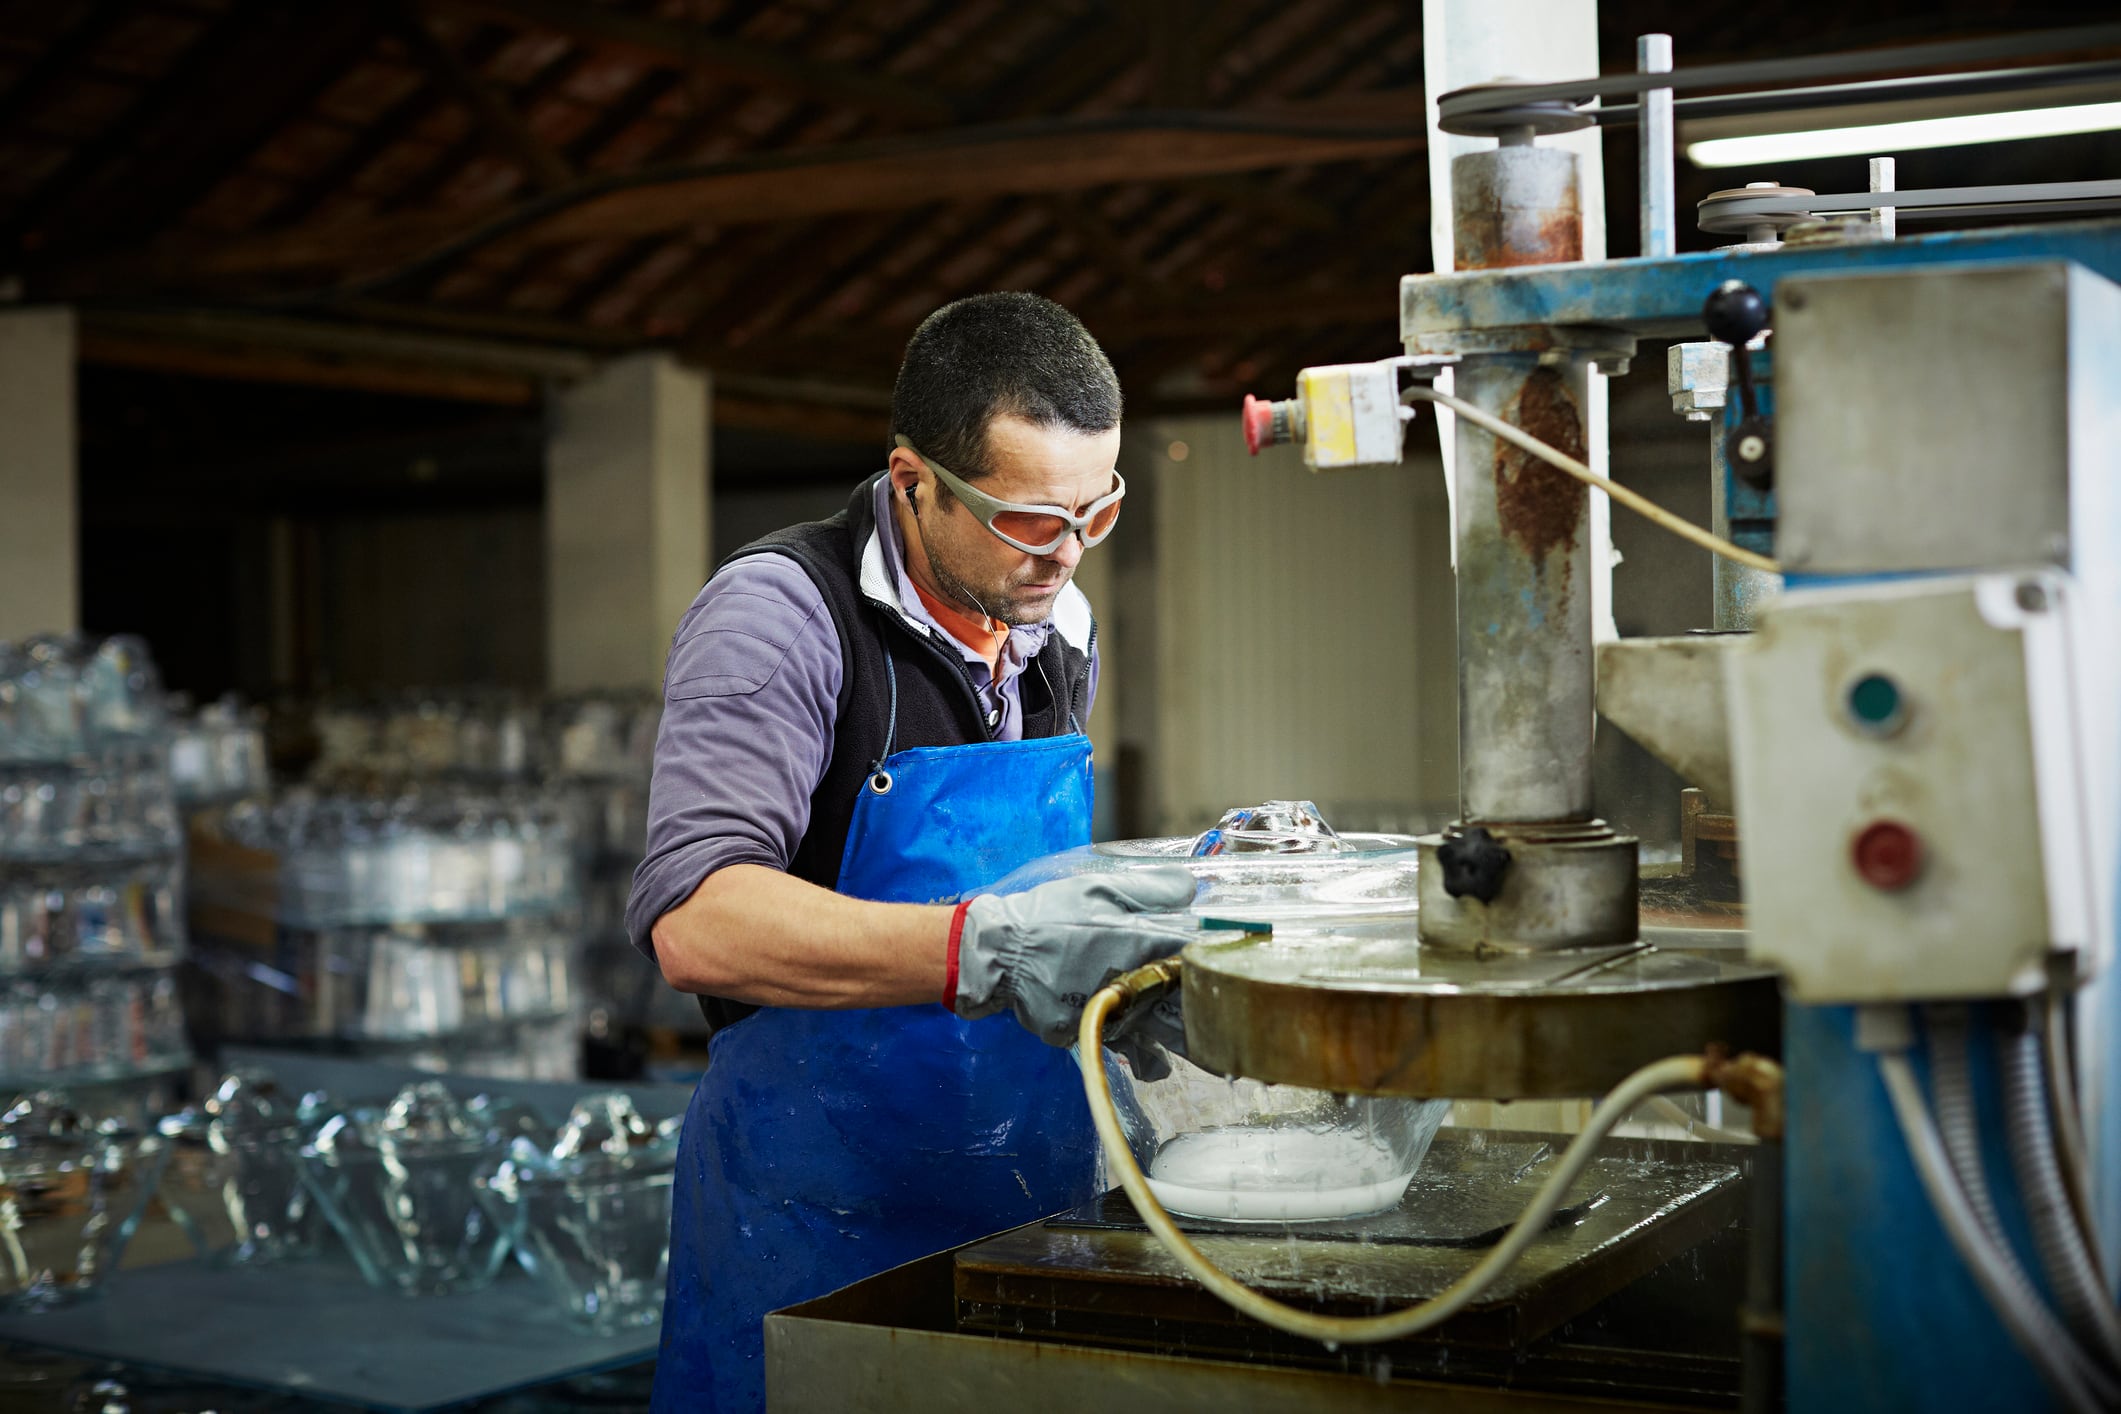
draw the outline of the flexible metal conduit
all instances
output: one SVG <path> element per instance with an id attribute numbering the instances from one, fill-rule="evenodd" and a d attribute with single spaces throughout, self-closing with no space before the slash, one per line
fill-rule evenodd
<path id="1" fill-rule="evenodd" d="M 1181 964 L 1173 957 L 1124 975 L 1091 996 L 1080 1023 L 1078 1058 L 1091 1114 L 1108 1159 L 1141 1219 L 1184 1269 L 1211 1292 L 1242 1313 L 1276 1329 L 1333 1346 L 1399 1340 L 1436 1326 L 1465 1308 L 1517 1260 L 1545 1228 L 1604 1137 L 1649 1096 L 1666 1090 L 1706 1088 L 1706 1056 L 1677 1056 L 1653 1062 L 1626 1078 L 1595 1108 L 1582 1133 L 1564 1150 L 1553 1172 L 1516 1223 L 1488 1255 L 1438 1296 L 1402 1310 L 1368 1317 L 1336 1317 L 1286 1305 L 1249 1288 L 1211 1263 L 1179 1229 L 1151 1191 L 1121 1128 L 1103 1061 L 1102 1039 L 1106 1020 L 1115 1010 L 1176 984 Z"/>
<path id="2" fill-rule="evenodd" d="M 2106 1274 L 2090 1193 L 2090 1166 L 2074 1079 L 2070 1042 L 2069 1003 L 2072 994 L 2067 985 L 2057 982 L 2049 987 L 2044 1039 L 2051 1118 L 2055 1128 L 2063 1173 L 2079 1222 L 2083 1225 L 2103 1289 L 2106 1285 Z"/>
<path id="3" fill-rule="evenodd" d="M 2053 1288 L 2065 1322 L 2081 1341 L 2102 1356 L 2108 1373 L 2121 1371 L 2121 1317 L 2103 1290 L 2084 1230 L 2077 1221 L 2062 1178 L 2048 1116 L 2039 1045 L 2027 1016 L 2023 1025 L 2000 1040 L 2006 1126 L 2013 1167 L 2031 1216 L 2036 1252 Z"/>
<path id="4" fill-rule="evenodd" d="M 1985 1175 L 1980 1146 L 1979 1123 L 1972 1090 L 1967 1011 L 1963 1005 L 1939 1005 L 1924 1009 L 1924 1030 L 1930 1046 L 1931 1082 L 1936 1123 L 1950 1163 L 1976 1217 L 2014 1276 L 2015 1281 L 2030 1297 L 2037 1292 L 2007 1241 Z"/>
<path id="5" fill-rule="evenodd" d="M 1969 1207 L 1987 1237 L 1999 1269 L 2026 1305 L 2045 1311 L 2044 1299 L 2005 1233 L 1987 1181 L 1981 1150 L 1979 1115 L 1974 1101 L 1971 1074 L 1968 1008 L 1958 1003 L 1925 1007 L 1924 1029 L 1929 1045 L 1935 1124 L 1948 1160 Z M 2081 1377 L 2101 1398 L 2110 1399 L 2121 1393 L 2097 1364 L 2073 1342 L 2063 1352 Z"/>
<path id="6" fill-rule="evenodd" d="M 1903 1051 L 1887 1051 L 1878 1056 L 1879 1071 L 1920 1180 L 1950 1241 L 2014 1342 L 2032 1362 L 2066 1408 L 2086 1414 L 2112 1408 L 2116 1391 L 2084 1366 L 2071 1336 L 2035 1297 L 2014 1283 L 1996 1244 L 1990 1242 L 1956 1178 L 1910 1060 Z"/>

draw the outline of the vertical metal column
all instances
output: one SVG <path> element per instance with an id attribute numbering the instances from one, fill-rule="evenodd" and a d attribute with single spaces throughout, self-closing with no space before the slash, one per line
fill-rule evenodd
<path id="1" fill-rule="evenodd" d="M 1888 193 L 1896 190 L 1896 159 L 1887 156 L 1868 159 L 1869 190 L 1874 193 Z M 1888 204 L 1871 208 L 1871 218 L 1884 240 L 1896 239 L 1897 214 L 1895 208 Z"/>
<path id="2" fill-rule="evenodd" d="M 1641 94 L 1638 129 L 1641 253 L 1642 257 L 1665 257 L 1676 251 L 1676 190 L 1674 166 L 1674 110 L 1672 89 L 1659 87 Z M 1637 71 L 1644 73 L 1669 73 L 1674 65 L 1671 36 L 1663 34 L 1648 34 L 1637 37 Z"/>
<path id="3" fill-rule="evenodd" d="M 1592 814 L 1593 659 L 1591 649 L 1587 487 L 1461 419 L 1456 436 L 1461 813 L 1467 823 L 1585 820 Z M 1543 367 L 1536 355 L 1467 359 L 1458 371 L 1457 394 L 1575 456 L 1583 456 L 1586 367 L 1579 362 Z"/>
<path id="4" fill-rule="evenodd" d="M 1455 508 L 1459 565 L 1457 594 L 1460 677 L 1460 786 L 1462 819 L 1468 823 L 1573 821 L 1591 816 L 1591 752 L 1594 706 L 1586 487 L 1467 422 L 1456 427 Z M 1566 150 L 1532 145 L 1528 134 L 1506 133 L 1494 149 L 1464 154 L 1453 162 L 1454 266 L 1463 271 L 1580 259 L 1582 236 L 1577 158 Z M 1458 395 L 1580 458 L 1585 455 L 1586 364 L 1526 354 L 1468 357 L 1457 370 Z"/>
<path id="5" fill-rule="evenodd" d="M 1457 423 L 1454 446 L 1461 819 L 1449 831 L 1422 841 L 1420 935 L 1433 945 L 1542 948 L 1629 941 L 1637 935 L 1635 843 L 1593 817 L 1592 779 L 1594 685 L 1591 506 L 1585 485 L 1468 422 Z M 1579 260 L 1583 241 L 1577 157 L 1563 149 L 1534 146 L 1531 125 L 1500 130 L 1497 148 L 1462 154 L 1452 164 L 1454 263 L 1459 271 Z M 1567 348 L 1553 331 L 1525 330 L 1522 344 L 1464 355 L 1455 371 L 1457 395 L 1578 459 L 1587 458 L 1591 351 Z"/>

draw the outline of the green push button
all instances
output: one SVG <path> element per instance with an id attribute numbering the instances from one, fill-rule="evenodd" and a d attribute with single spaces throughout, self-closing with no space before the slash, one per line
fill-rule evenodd
<path id="1" fill-rule="evenodd" d="M 1857 679 L 1847 691 L 1847 710 L 1856 725 L 1868 733 L 1886 735 L 1898 731 L 1905 723 L 1907 711 L 1904 695 L 1895 680 L 1885 674 L 1873 673 Z"/>

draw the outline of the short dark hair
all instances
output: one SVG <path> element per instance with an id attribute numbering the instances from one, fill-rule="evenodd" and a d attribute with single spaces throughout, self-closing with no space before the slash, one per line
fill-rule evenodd
<path id="1" fill-rule="evenodd" d="M 976 294 L 941 307 L 922 322 L 908 343 L 893 392 L 892 431 L 967 481 L 986 475 L 986 435 L 992 418 L 1011 415 L 1041 426 L 1094 434 L 1119 426 L 1124 405 L 1118 379 L 1107 356 L 1078 319 L 1058 303 L 1027 291 Z"/>

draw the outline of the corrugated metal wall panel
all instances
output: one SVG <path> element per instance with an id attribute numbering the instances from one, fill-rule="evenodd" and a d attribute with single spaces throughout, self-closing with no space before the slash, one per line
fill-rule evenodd
<path id="1" fill-rule="evenodd" d="M 1440 802 L 1434 761 L 1436 738 L 1455 742 L 1455 722 L 1447 710 L 1437 722 L 1435 684 L 1423 682 L 1424 665 L 1451 673 L 1451 643 L 1421 644 L 1420 596 L 1440 583 L 1432 566 L 1420 563 L 1441 514 L 1440 468 L 1432 458 L 1402 467 L 1312 475 L 1289 448 L 1249 457 L 1234 415 L 1159 420 L 1129 432 L 1144 443 L 1155 480 L 1156 747 L 1151 765 L 1159 829 L 1177 833 L 1199 828 L 1228 806 L 1284 796 L 1314 799 L 1347 828 L 1416 828 L 1450 805 L 1447 783 Z M 1440 581 L 1447 606 L 1451 585 L 1446 564 Z M 1185 444 L 1184 460 L 1170 456 L 1173 443 Z"/>

